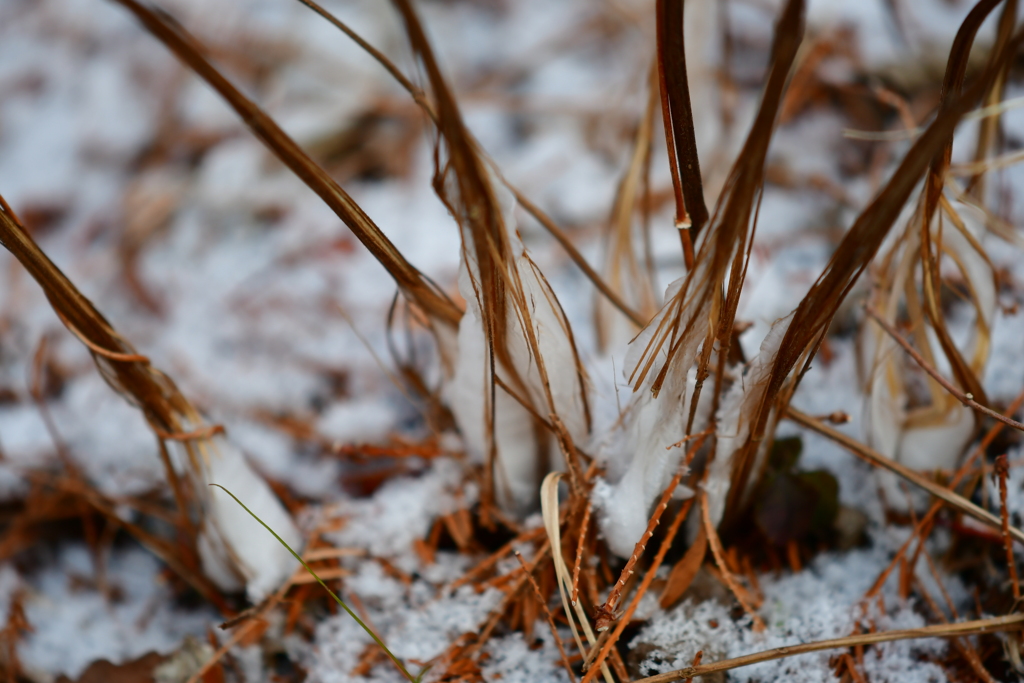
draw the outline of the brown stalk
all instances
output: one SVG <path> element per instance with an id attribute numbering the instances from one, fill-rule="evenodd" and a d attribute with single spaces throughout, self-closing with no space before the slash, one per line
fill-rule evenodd
<path id="1" fill-rule="evenodd" d="M 407 78 L 401 70 L 385 55 L 364 39 L 346 24 L 313 0 L 297 0 L 302 4 L 312 10 L 340 30 L 388 71 L 391 76 L 412 96 L 414 100 L 436 124 L 436 114 L 424 92 Z"/>
<path id="2" fill-rule="evenodd" d="M 764 439 L 770 412 L 782 393 L 783 385 L 798 362 L 809 363 L 841 303 L 874 255 L 934 156 L 945 148 L 957 123 L 989 87 L 1001 69 L 1014 55 L 1024 38 L 1024 31 L 1018 31 L 1004 49 L 995 54 L 983 71 L 968 89 L 951 99 L 913 145 L 888 182 L 872 202 L 858 217 L 837 248 L 823 272 L 796 309 L 793 319 L 785 335 L 770 373 L 765 394 L 752 420 L 751 436 L 747 449 Z M 797 373 L 790 396 L 803 371 Z"/>
<path id="3" fill-rule="evenodd" d="M 156 369 L 113 329 L 106 320 L 39 248 L 0 197 L 0 204 L 6 209 L 0 213 L 0 241 L 39 283 L 58 317 L 89 349 L 100 373 L 110 386 L 132 404 L 139 408 L 160 441 L 161 457 L 177 504 L 180 528 L 194 545 L 196 534 L 186 504 L 188 496 L 166 453 L 162 440 L 163 436 L 182 434 L 184 425 L 203 425 L 198 412 L 179 391 L 171 379 Z M 161 548 L 158 553 L 176 571 L 194 574 L 192 568 L 176 562 L 167 549 Z M 204 584 L 201 593 L 219 605 L 224 604 L 210 585 Z M 198 455 L 191 443 L 185 443 L 187 454 L 194 460 Z M 194 577 L 186 576 L 186 580 L 195 584 Z"/>
<path id="4" fill-rule="evenodd" d="M 508 344 L 515 335 L 512 328 L 517 324 L 530 352 L 548 410 L 537 411 L 543 414 L 557 413 L 546 369 L 518 267 L 498 200 L 488 174 L 488 166 L 464 123 L 456 101 L 441 72 L 422 25 L 409 0 L 393 0 L 405 25 L 410 46 L 424 68 L 432 90 L 440 138 L 435 149 L 435 191 L 459 223 L 463 239 L 463 258 L 469 265 L 475 261 L 474 294 L 480 306 L 484 334 L 490 355 L 489 370 L 490 390 L 488 411 L 490 448 L 488 485 L 493 488 L 495 467 L 500 465 L 493 430 L 495 404 L 493 399 L 499 366 L 508 372 L 510 382 L 522 394 L 529 398 L 524 380 L 515 369 Z M 571 347 L 588 429 L 590 418 L 585 389 L 585 373 L 578 355 L 569 325 L 554 294 L 535 265 L 524 255 L 522 259 L 533 269 L 553 310 L 561 317 L 562 326 Z M 445 143 L 446 159 L 441 160 L 441 138 Z M 454 187 L 448 187 L 449 178 L 454 181 Z"/>
<path id="5" fill-rule="evenodd" d="M 545 539 L 534 558 L 527 568 L 509 589 L 499 605 L 491 612 L 488 619 L 481 628 L 479 638 L 465 650 L 468 657 L 475 654 L 488 640 L 508 608 L 515 600 L 527 581 L 526 575 L 534 570 L 549 558 L 551 550 L 550 543 Z"/>
<path id="6" fill-rule="evenodd" d="M 648 322 L 640 313 L 635 310 L 618 295 L 589 264 L 562 229 L 542 210 L 512 185 L 507 185 L 522 208 L 547 230 L 563 248 L 572 260 L 595 286 L 602 295 L 621 312 L 625 315 L 635 324 L 642 327 Z"/>
<path id="7" fill-rule="evenodd" d="M 591 664 L 580 683 L 588 683 L 594 679 L 620 637 L 625 628 L 629 625 L 630 619 L 635 612 L 642 598 L 648 589 L 672 544 L 679 529 L 689 513 L 696 496 L 685 501 L 676 514 L 665 535 L 651 565 L 645 573 L 629 605 Z"/>
<path id="8" fill-rule="evenodd" d="M 1008 569 L 1012 587 L 1012 591 L 1015 601 L 1019 602 L 1021 594 L 1012 541 L 1010 534 L 1009 513 L 1007 505 L 1007 478 L 1009 474 L 1007 456 L 1004 454 L 997 457 L 995 461 L 995 476 L 998 478 L 1001 510 L 1001 530 L 1005 546 Z"/>
<path id="9" fill-rule="evenodd" d="M 698 650 L 693 659 L 691 666 L 696 667 L 700 665 L 702 661 L 703 657 L 703 650 Z M 691 683 L 692 678 L 686 678 L 684 683 Z"/>
<path id="10" fill-rule="evenodd" d="M 615 612 L 622 592 L 629 578 L 633 575 L 636 564 L 646 549 L 646 545 L 660 523 L 660 519 L 680 483 L 695 455 L 706 439 L 706 435 L 698 439 L 683 459 L 675 474 L 663 492 L 661 497 L 655 508 L 642 537 L 638 540 L 632 553 L 604 604 L 597 609 L 596 630 L 601 631 L 606 630 L 615 619 Z"/>
<path id="11" fill-rule="evenodd" d="M 583 562 L 583 556 L 586 538 L 592 511 L 592 503 L 588 497 L 582 522 L 579 527 L 579 536 L 573 568 L 572 579 L 572 589 L 570 597 L 570 602 L 575 605 L 578 600 L 578 587 L 581 567 Z"/>
<path id="12" fill-rule="evenodd" d="M 971 394 L 966 394 L 956 387 L 923 358 L 923 357 L 894 327 L 883 319 L 870 305 L 866 310 L 867 314 L 875 320 L 914 360 L 925 371 L 948 392 L 963 404 L 975 410 L 1018 430 L 1024 431 L 1024 424 L 1003 415 L 977 402 Z"/>
<path id="13" fill-rule="evenodd" d="M 952 645 L 976 675 L 978 680 L 987 683 L 996 683 L 989 672 L 985 668 L 976 650 L 969 641 L 958 637 L 950 639 Z M 912 580 L 916 585 L 919 594 L 936 618 L 943 624 L 948 624 L 949 620 L 945 616 L 940 607 L 927 590 L 919 577 L 915 575 Z"/>
<path id="14" fill-rule="evenodd" d="M 634 248 L 635 243 L 633 225 L 638 203 L 644 199 L 641 193 L 645 171 L 650 163 L 655 108 L 657 103 L 657 94 L 649 77 L 647 104 L 634 132 L 629 162 L 618 184 L 604 239 L 605 260 L 605 272 L 609 285 L 624 296 L 629 291 L 645 319 L 650 319 L 656 309 L 651 272 L 643 270 L 640 257 Z M 605 301 L 597 299 L 594 314 L 594 319 L 599 349 L 607 349 L 609 342 L 610 323 L 608 307 Z M 644 325 L 633 320 L 640 329 Z"/>
<path id="15" fill-rule="evenodd" d="M 703 528 L 716 563 L 726 584 L 737 600 L 753 621 L 753 630 L 757 632 L 765 630 L 766 626 L 764 622 L 753 606 L 749 604 L 745 598 L 746 592 L 740 589 L 725 559 L 721 542 L 716 529 L 711 519 L 706 495 L 702 495 L 702 502 L 701 509 Z"/>
<path id="16" fill-rule="evenodd" d="M 755 664 L 818 651 L 853 647 L 894 641 L 936 637 L 941 638 L 951 638 L 988 633 L 1021 630 L 1024 625 L 1024 613 L 994 618 L 930 626 L 914 629 L 884 631 L 782 647 L 704 665 L 686 668 L 640 679 L 633 683 L 668 683 L 698 676 L 703 676 Z"/>
<path id="17" fill-rule="evenodd" d="M 601 277 L 589 264 L 560 227 L 544 212 L 527 198 L 515 187 L 506 180 L 504 182 L 516 197 L 518 203 L 553 236 L 566 251 L 570 258 L 603 295 L 617 308 L 639 326 L 643 326 L 646 321 L 617 296 Z M 439 124 L 437 113 L 422 89 L 411 82 L 394 63 L 333 14 L 312 0 L 298 0 L 343 32 L 372 57 L 405 89 L 435 125 Z M 478 153 L 484 154 L 474 139 L 473 144 L 477 146 Z M 489 164 L 497 171 L 493 161 L 488 160 Z"/>
<path id="18" fill-rule="evenodd" d="M 656 4 L 657 38 L 657 58 L 663 117 L 676 204 L 675 223 L 680 231 L 688 268 L 693 268 L 693 246 L 709 217 L 704 199 L 689 92 L 685 58 L 683 25 L 684 17 L 684 0 L 658 0 Z"/>
<path id="19" fill-rule="evenodd" d="M 965 513 L 998 531 L 1002 530 L 1002 524 L 999 518 L 949 489 L 938 485 L 921 474 L 900 464 L 830 427 L 791 407 L 786 408 L 785 416 L 795 422 L 832 439 L 869 463 L 888 470 L 924 489 L 947 504 Z M 1010 533 L 1019 542 L 1024 543 L 1024 532 L 1014 527 L 1010 527 Z"/>
<path id="20" fill-rule="evenodd" d="M 694 358 L 676 358 L 682 352 L 689 354 L 697 341 L 703 338 L 703 348 L 697 367 L 697 387 L 691 400 L 691 423 L 703 382 L 707 376 L 713 342 L 730 339 L 740 292 L 744 278 L 754 231 L 753 219 L 763 183 L 765 159 L 788 76 L 803 35 L 804 3 L 800 0 L 788 0 L 776 23 L 771 63 L 759 110 L 741 151 L 727 179 L 695 261 L 695 267 L 689 271 L 679 292 L 666 306 L 666 312 L 630 378 L 635 391 L 639 389 L 662 351 L 667 351 L 667 358 L 649 388 L 656 396 L 666 380 L 668 373 L 676 363 L 691 364 Z"/>
<path id="21" fill-rule="evenodd" d="M 931 225 L 938 207 L 952 153 L 952 136 L 949 136 L 942 147 L 934 155 L 926 180 L 920 215 L 920 246 L 924 300 L 924 311 L 931 323 L 945 355 L 949 359 L 955 377 L 967 391 L 987 403 L 984 391 L 980 381 L 956 347 L 947 329 L 938 301 L 938 293 L 941 286 L 937 255 L 932 248 Z M 950 107 L 962 90 L 969 56 L 975 35 L 985 19 L 1001 0 L 979 0 L 965 19 L 956 36 L 950 51 L 940 97 L 939 113 Z M 986 91 L 994 86 L 1005 69 L 996 69 Z"/>
<path id="22" fill-rule="evenodd" d="M 519 562 L 526 576 L 534 591 L 535 598 L 543 610 L 554 640 L 558 648 L 563 665 L 571 682 L 575 682 L 576 678 L 560 637 L 555 624 L 554 619 L 541 591 L 533 576 L 532 572 L 528 567 L 522 556 L 518 551 L 514 551 L 515 556 Z"/>
<path id="23" fill-rule="evenodd" d="M 491 569 L 519 543 L 526 543 L 543 537 L 545 533 L 544 528 L 536 528 L 522 533 L 480 562 L 450 584 L 449 590 L 453 591 L 462 585 L 466 585 Z"/>
<path id="24" fill-rule="evenodd" d="M 408 0 L 396 0 L 395 4 L 404 21 L 410 45 L 423 66 L 433 91 L 439 133 L 447 144 L 448 157 L 443 172 L 439 165 L 434 180 L 435 189 L 466 232 L 470 234 L 480 279 L 478 296 L 480 300 L 487 338 L 499 360 L 507 367 L 512 367 L 505 342 L 505 328 L 507 324 L 507 277 L 505 273 L 511 257 L 511 248 L 496 197 L 487 176 L 487 170 L 470 139 L 454 97 L 443 77 L 421 23 Z M 446 172 L 451 172 L 457 185 L 457 195 L 453 196 L 444 186 Z"/>
<path id="25" fill-rule="evenodd" d="M 986 683 L 995 683 L 990 673 L 985 668 L 976 648 L 968 639 L 954 638 L 951 642 L 979 678 Z M 939 589 L 954 621 L 960 618 L 952 599 L 942 581 L 937 568 L 929 553 L 922 549 L 922 554 L 925 559 L 932 577 Z M 919 591 L 929 604 L 938 619 L 945 623 L 949 622 L 940 608 L 929 594 L 920 578 L 915 576 Z M 917 566 L 913 563 L 912 568 Z"/>
<path id="26" fill-rule="evenodd" d="M 169 15 L 162 10 L 150 7 L 136 0 L 114 0 L 134 14 L 149 32 L 166 45 L 176 56 L 220 94 L 258 138 L 290 169 L 328 205 L 388 271 L 406 296 L 428 314 L 432 320 L 454 327 L 458 325 L 462 311 L 428 279 L 405 259 L 395 246 L 341 187 L 318 165 L 261 109 L 237 89 L 204 55 L 205 51 L 199 42 Z"/>
<path id="27" fill-rule="evenodd" d="M 194 409 L 178 391 L 171 380 L 151 367 L 145 357 L 141 356 L 122 338 L 116 333 L 107 321 L 48 258 L 12 214 L 4 211 L 0 213 L 0 243 L 10 251 L 40 285 L 58 316 L 77 332 L 76 336 L 85 340 L 101 373 L 116 390 L 127 396 L 141 408 L 150 424 L 167 432 L 180 432 L 180 415 L 196 414 Z"/>

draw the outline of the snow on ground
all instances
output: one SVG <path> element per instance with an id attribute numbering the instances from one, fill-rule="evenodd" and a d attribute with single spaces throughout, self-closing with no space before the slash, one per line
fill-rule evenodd
<path id="1" fill-rule="evenodd" d="M 464 489 L 459 458 L 418 462 L 421 474 L 393 479 L 368 498 L 345 492 L 345 467 L 322 444 L 377 443 L 397 433 L 422 437 L 421 408 L 392 384 L 385 315 L 396 290 L 391 279 L 315 196 L 270 156 L 207 87 L 189 74 L 119 6 L 105 0 L 8 0 L 0 4 L 0 193 L 31 225 L 42 247 L 116 327 L 219 423 L 263 474 L 316 501 L 321 515 L 346 520 L 328 539 L 339 546 L 364 549 L 416 577 L 405 586 L 374 562 L 348 558 L 345 590 L 357 596 L 398 656 L 425 662 L 483 622 L 501 594 L 444 587 L 469 567 L 467 556 L 441 551 L 431 567 L 422 568 L 411 544 L 426 535 L 436 517 L 473 503 L 476 491 Z M 601 262 L 600 232 L 627 158 L 631 131 L 641 110 L 652 41 L 651 2 L 515 1 L 418 3 L 474 132 L 509 178 L 567 228 L 592 264 Z M 458 263 L 458 231 L 431 189 L 430 140 L 414 107 L 376 64 L 332 28 L 292 0 L 169 0 L 160 3 L 213 48 L 229 74 L 332 171 L 410 260 L 451 293 Z M 27 470 L 57 467 L 55 444 L 29 394 L 32 358 L 45 336 L 51 371 L 63 382 L 44 397 L 71 458 L 106 496 L 136 496 L 166 485 L 153 439 L 140 415 L 102 383 L 82 346 L 66 333 L 34 284 L 4 251 L 0 256 L 0 501 L 15 502 L 28 493 Z M 924 624 L 915 605 L 900 603 L 890 582 L 884 591 L 886 616 L 863 612 L 858 599 L 903 540 L 884 523 L 871 470 L 823 437 L 804 433 L 803 467 L 828 469 L 839 480 L 841 502 L 867 514 L 870 548 L 821 555 L 804 572 L 761 578 L 767 633 L 757 635 L 714 600 L 657 613 L 634 639 L 646 674 L 686 666 L 700 647 L 707 661 L 785 644 L 844 635 L 862 617 L 890 629 Z M 31 630 L 17 646 L 27 674 L 41 683 L 62 674 L 75 678 L 94 660 L 127 661 L 152 650 L 168 655 L 189 635 L 204 639 L 220 618 L 209 608 L 172 604 L 158 560 L 132 543 L 117 545 L 106 562 L 107 590 L 97 584 L 91 555 L 80 542 L 57 541 L 25 565 L 8 557 L 0 567 L 0 595 L 6 605 L 21 590 Z M 844 174 L 836 160 L 860 152 L 840 134 L 849 121 L 828 109 L 807 112 L 779 130 L 770 159 L 797 174 L 817 173 L 843 190 L 846 199 L 777 185 L 766 188 L 740 319 L 754 323 L 740 341 L 750 357 L 773 321 L 789 312 L 820 271 L 839 234 L 877 188 L 878 178 Z M 969 3 L 813 0 L 809 13 L 812 35 L 850 27 L 865 69 L 915 82 L 933 76 Z M 597 353 L 591 325 L 592 290 L 546 233 L 524 218 L 521 235 L 555 288 L 603 395 L 597 402 L 613 415 L 623 362 Z M 286 639 L 314 681 L 396 680 L 395 671 L 380 663 L 365 678 L 349 674 L 370 641 L 346 615 L 335 615 L 318 624 L 311 645 Z M 843 410 L 853 417 L 843 430 L 860 437 L 862 424 L 853 343 L 836 339 L 831 362 L 814 364 L 794 403 L 818 415 Z M 516 634 L 498 634 L 486 647 L 485 679 L 509 682 L 567 680 L 546 624 L 537 624 L 535 644 Z M 731 26 L 741 42 L 739 113 L 755 104 L 776 2 L 731 2 Z M 1009 401 L 1024 383 L 1020 351 L 1022 316 L 1003 313 L 997 319 L 986 386 L 999 401 Z M 411 64 L 398 21 L 386 2 L 353 0 L 330 6 L 405 69 Z M 917 656 L 943 650 L 938 640 L 884 645 L 885 656 L 865 665 L 871 681 L 943 681 L 945 673 Z M 729 680 L 828 680 L 828 652 L 736 671 Z M 660 288 L 680 274 L 678 245 L 667 202 L 654 215 L 653 251 Z M 1020 282 L 1024 263 L 1004 246 L 997 259 Z M 667 166 L 659 150 L 651 175 L 656 190 L 668 187 Z M 1007 114 L 1010 138 L 1024 138 L 1024 109 Z M 1023 515 L 1020 468 L 1011 479 L 1011 510 Z M 267 674 L 258 656 L 244 655 L 252 682 Z M 898 5 L 907 36 L 902 39 L 885 8 Z M 957 603 L 969 601 L 955 577 L 944 577 Z M 836 78 L 855 78 L 852 66 L 839 64 Z M 1012 187 L 1022 172 L 1018 167 L 1003 176 Z M 779 435 L 798 433 L 784 422 Z"/>

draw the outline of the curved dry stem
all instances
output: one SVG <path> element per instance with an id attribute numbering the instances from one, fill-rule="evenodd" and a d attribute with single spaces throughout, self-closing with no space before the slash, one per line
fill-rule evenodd
<path id="1" fill-rule="evenodd" d="M 966 406 L 971 408 L 1020 431 L 1024 431 L 1024 424 L 1001 414 L 975 401 L 972 394 L 962 392 L 925 360 L 921 354 L 909 344 L 895 328 L 885 320 L 872 307 L 867 307 L 866 312 L 872 318 L 911 356 L 920 367 L 924 370 L 950 394 Z"/>

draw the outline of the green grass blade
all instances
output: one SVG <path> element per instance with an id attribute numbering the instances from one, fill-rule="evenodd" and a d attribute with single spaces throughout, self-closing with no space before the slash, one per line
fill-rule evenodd
<path id="1" fill-rule="evenodd" d="M 227 494 L 274 537 L 278 542 L 288 550 L 328 593 L 359 625 L 376 643 L 387 655 L 406 678 L 413 683 L 419 683 L 426 672 L 426 667 L 418 676 L 413 677 L 401 662 L 389 649 L 377 634 L 335 593 L 325 583 L 297 552 L 290 547 L 279 535 L 258 516 L 254 513 L 230 491 L 221 485 L 214 483 L 208 485 L 221 489 Z"/>

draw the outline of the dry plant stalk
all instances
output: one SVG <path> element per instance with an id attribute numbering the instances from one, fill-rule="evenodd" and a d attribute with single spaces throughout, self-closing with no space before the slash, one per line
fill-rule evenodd
<path id="1" fill-rule="evenodd" d="M 646 544 L 653 536 L 662 516 L 681 483 L 683 476 L 687 474 L 690 465 L 699 449 L 703 446 L 708 435 L 706 432 L 696 438 L 673 477 L 665 488 L 643 534 L 636 544 L 632 553 L 621 571 L 618 579 L 612 588 L 606 602 L 596 610 L 596 627 L 598 631 L 605 631 L 616 619 L 616 610 L 627 581 L 633 576 L 635 567 L 646 548 Z"/>
<path id="2" fill-rule="evenodd" d="M 1004 454 L 997 457 L 994 464 L 995 466 L 994 475 L 998 480 L 1000 500 L 1001 522 L 1001 531 L 1005 545 L 1007 564 L 1015 603 L 1020 601 L 1021 593 L 1010 531 L 1009 512 L 1007 505 L 1007 480 L 1009 472 L 1006 454 Z"/>
<path id="3" fill-rule="evenodd" d="M 730 670 L 759 663 L 817 651 L 846 648 L 902 640 L 925 638 L 955 638 L 972 635 L 1000 632 L 1017 632 L 1024 628 L 1024 613 L 1006 616 L 948 624 L 942 624 L 913 629 L 885 631 L 782 647 L 709 664 L 699 665 L 640 679 L 634 683 L 666 683 Z"/>
<path id="4" fill-rule="evenodd" d="M 1002 520 L 991 513 L 949 489 L 936 484 L 921 474 L 900 464 L 813 418 L 789 406 L 786 411 L 786 417 L 801 425 L 830 438 L 871 464 L 885 469 L 916 485 L 942 501 L 998 531 L 1002 530 Z M 1024 543 L 1024 531 L 1010 526 L 1009 533 L 1019 542 Z"/>
<path id="5" fill-rule="evenodd" d="M 569 598 L 572 592 L 572 576 L 564 560 L 562 549 L 558 497 L 558 485 L 562 475 L 555 471 L 546 476 L 541 488 L 541 507 L 548 538 L 548 547 L 553 548 L 552 557 L 564 612 L 574 636 L 579 651 L 586 659 L 591 650 L 598 642 L 586 613 L 581 603 L 570 603 Z M 592 665 L 582 683 L 587 683 L 599 670 L 607 683 L 613 683 L 613 679 L 607 665 L 603 663 L 603 658 L 599 657 Z M 576 625 L 577 620 L 584 633 L 591 648 L 585 646 Z"/>
<path id="6" fill-rule="evenodd" d="M 624 347 L 654 314 L 656 310 L 653 282 L 654 274 L 648 269 L 651 265 L 648 261 L 641 265 L 641 257 L 637 252 L 633 225 L 638 206 L 643 199 L 642 188 L 643 176 L 651 160 L 653 127 L 657 94 L 649 77 L 649 89 L 646 107 L 636 128 L 629 162 L 617 188 L 605 236 L 605 272 L 608 285 L 619 298 L 630 301 L 638 312 L 639 321 L 630 317 L 625 321 L 611 309 L 615 304 L 607 297 L 596 301 L 594 316 L 598 350 L 605 351 Z"/>
<path id="7" fill-rule="evenodd" d="M 574 444 L 590 432 L 590 416 L 584 372 L 569 323 L 546 279 L 517 240 L 512 240 L 512 202 L 506 189 L 503 203 L 491 172 L 464 124 L 457 103 L 441 73 L 421 23 L 408 0 L 395 0 L 413 52 L 423 66 L 430 84 L 439 135 L 435 151 L 434 188 L 460 226 L 463 246 L 459 289 L 469 304 L 469 313 L 461 323 L 458 338 L 458 359 L 446 390 L 453 411 L 471 450 L 486 458 L 490 490 L 483 495 L 500 503 L 503 508 L 521 513 L 534 508 L 540 478 L 552 468 L 551 440 L 542 428 L 551 425 L 575 486 L 579 486 Z"/>
<path id="8" fill-rule="evenodd" d="M 534 592 L 535 597 L 542 609 L 554 640 L 559 651 L 562 663 L 571 682 L 575 682 L 575 675 L 557 630 L 553 617 L 541 590 L 533 576 L 532 572 L 521 555 L 518 551 L 514 551 L 515 556 L 520 564 Z"/>
<path id="9" fill-rule="evenodd" d="M 235 515 L 222 496 L 211 494 L 206 485 L 217 478 L 245 491 L 251 503 L 296 546 L 300 539 L 291 519 L 264 481 L 249 468 L 240 452 L 224 440 L 215 438 L 222 428 L 205 424 L 201 416 L 168 376 L 155 368 L 124 339 L 40 249 L 5 202 L 0 197 L 0 244 L 7 248 L 39 284 L 59 319 L 89 350 L 102 377 L 118 394 L 140 409 L 158 439 L 168 483 L 179 509 L 178 524 L 189 544 L 183 557 L 173 560 L 181 572 L 208 597 L 216 596 L 208 583 L 194 578 L 201 564 L 203 572 L 222 590 L 248 589 L 250 599 L 257 603 L 292 573 L 291 561 L 278 550 L 264 544 L 248 542 L 253 528 Z M 184 461 L 173 463 L 164 443 L 167 439 L 181 444 Z M 191 514 L 200 514 L 198 526 L 193 524 Z M 167 560 L 168 551 L 160 554 Z"/>
<path id="10" fill-rule="evenodd" d="M 707 537 L 709 546 L 724 581 L 743 609 L 752 619 L 754 631 L 764 631 L 766 626 L 763 620 L 752 605 L 745 598 L 745 592 L 740 589 L 725 559 L 722 545 L 710 515 L 710 507 L 706 495 L 703 495 L 701 503 L 701 518 L 703 530 Z"/>
<path id="11" fill-rule="evenodd" d="M 986 66 L 970 86 L 961 92 L 959 80 L 955 77 L 965 65 L 969 48 L 985 14 L 995 3 L 985 1 L 976 6 L 958 32 L 947 69 L 947 87 L 939 113 L 910 149 L 888 182 L 871 203 L 857 218 L 836 249 L 821 275 L 792 314 L 757 401 L 746 420 L 749 425 L 749 435 L 738 451 L 732 481 L 749 481 L 758 464 L 757 456 L 769 436 L 775 417 L 787 404 L 812 359 L 840 305 L 880 247 L 918 182 L 948 148 L 955 126 L 989 88 L 1024 40 L 1024 31 L 1018 31 L 1002 49 L 992 54 Z M 731 515 L 738 515 L 742 509 L 744 489 L 735 485 L 730 489 L 728 509 Z M 973 385 L 969 374 L 961 369 L 956 377 L 967 386 Z M 951 357 L 956 349 L 942 347 Z"/>
<path id="12" fill-rule="evenodd" d="M 684 1 L 657 0 L 656 7 L 657 41 L 657 60 L 663 119 L 676 207 L 675 222 L 681 238 L 687 268 L 694 268 L 693 246 L 708 218 L 703 191 L 686 67 L 683 32 L 684 22 Z"/>
<path id="13" fill-rule="evenodd" d="M 455 328 L 462 316 L 461 310 L 416 268 L 412 266 L 350 196 L 319 166 L 261 109 L 237 89 L 205 56 L 201 44 L 167 13 L 135 0 L 114 0 L 133 13 L 151 34 L 165 44 L 180 60 L 218 92 L 263 143 L 331 208 L 360 241 L 390 273 L 403 293 L 426 313 L 431 322 Z"/>
<path id="14" fill-rule="evenodd" d="M 964 393 L 945 378 L 920 353 L 903 338 L 895 328 L 870 307 L 866 311 L 883 329 L 898 344 L 906 351 L 923 370 L 952 397 L 961 403 L 1000 422 L 1017 430 L 1024 431 L 1024 423 L 1018 421 L 997 412 L 975 400 L 973 395 Z"/>
<path id="15" fill-rule="evenodd" d="M 683 522 L 686 518 L 696 498 L 691 498 L 685 501 L 674 517 L 651 564 L 640 583 L 629 605 L 601 649 L 581 683 L 587 683 L 593 680 L 596 670 L 595 666 L 602 663 L 612 651 L 639 605 L 642 598 L 650 586 L 656 575 Z"/>

